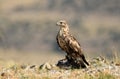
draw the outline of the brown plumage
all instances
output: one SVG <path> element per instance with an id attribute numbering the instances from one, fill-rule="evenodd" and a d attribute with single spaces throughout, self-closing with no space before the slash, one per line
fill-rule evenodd
<path id="1" fill-rule="evenodd" d="M 68 61 L 72 66 L 76 66 L 78 68 L 86 68 L 85 62 L 88 66 L 89 65 L 85 58 L 84 54 L 82 52 L 81 47 L 79 43 L 77 41 L 69 32 L 69 27 L 67 23 L 65 22 L 67 21 L 61 20 L 58 22 L 57 21 L 57 26 L 60 26 L 60 29 L 58 33 L 56 38 L 57 40 L 57 42 L 60 48 L 67 53 L 66 58 Z"/>

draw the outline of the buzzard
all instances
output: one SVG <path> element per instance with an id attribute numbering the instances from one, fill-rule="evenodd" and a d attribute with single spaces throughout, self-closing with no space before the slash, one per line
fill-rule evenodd
<path id="1" fill-rule="evenodd" d="M 57 42 L 60 48 L 67 53 L 66 58 L 62 60 L 67 60 L 67 64 L 68 62 L 71 66 L 72 64 L 72 67 L 79 68 L 86 68 L 86 65 L 85 64 L 89 65 L 89 64 L 86 60 L 84 54 L 82 52 L 81 47 L 78 41 L 71 35 L 69 31 L 69 27 L 65 20 L 62 20 L 58 21 L 56 25 L 59 26 L 60 26 L 59 32 L 58 33 L 56 37 Z"/>

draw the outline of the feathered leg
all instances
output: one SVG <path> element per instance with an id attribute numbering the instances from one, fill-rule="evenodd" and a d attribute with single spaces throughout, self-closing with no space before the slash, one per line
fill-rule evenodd
<path id="1" fill-rule="evenodd" d="M 68 56 L 66 56 L 67 61 L 71 66 L 72 64 L 72 68 L 86 68 L 86 66 L 84 62 L 81 58 L 78 58 L 74 59 Z"/>

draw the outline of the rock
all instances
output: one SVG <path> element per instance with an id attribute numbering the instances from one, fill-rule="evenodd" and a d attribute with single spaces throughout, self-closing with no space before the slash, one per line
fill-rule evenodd
<path id="1" fill-rule="evenodd" d="M 52 65 L 48 63 L 43 63 L 45 64 L 42 64 L 39 68 L 43 70 L 48 70 L 52 69 Z"/>
<path id="2" fill-rule="evenodd" d="M 37 65 L 34 65 L 30 66 L 30 69 L 37 67 L 35 66 Z"/>
<path id="3" fill-rule="evenodd" d="M 67 60 L 59 60 L 57 64 L 55 65 L 58 66 L 59 68 L 66 69 L 71 69 L 72 68 L 70 64 Z"/>
<path id="4" fill-rule="evenodd" d="M 20 68 L 22 69 L 26 69 L 27 65 L 21 65 Z"/>
<path id="5" fill-rule="evenodd" d="M 120 63 L 117 63 L 114 65 L 119 66 L 120 66 Z"/>
<path id="6" fill-rule="evenodd" d="M 1 76 L 5 76 L 5 75 L 4 71 L 2 74 L 1 72 Z"/>

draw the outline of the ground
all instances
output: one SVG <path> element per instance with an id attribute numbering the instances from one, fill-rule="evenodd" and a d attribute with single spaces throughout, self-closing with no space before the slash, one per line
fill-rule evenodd
<path id="1" fill-rule="evenodd" d="M 9 64 L 2 66 L 2 63 L 0 63 L 0 79 L 120 79 L 120 64 L 119 62 L 115 62 L 111 61 L 109 62 L 105 59 L 101 57 L 96 57 L 98 58 L 95 58 L 89 61 L 90 64 L 91 65 L 84 69 L 62 69 L 56 66 L 55 64 L 45 63 L 41 65 L 22 64 L 21 64 L 14 62 L 9 62 Z"/>

